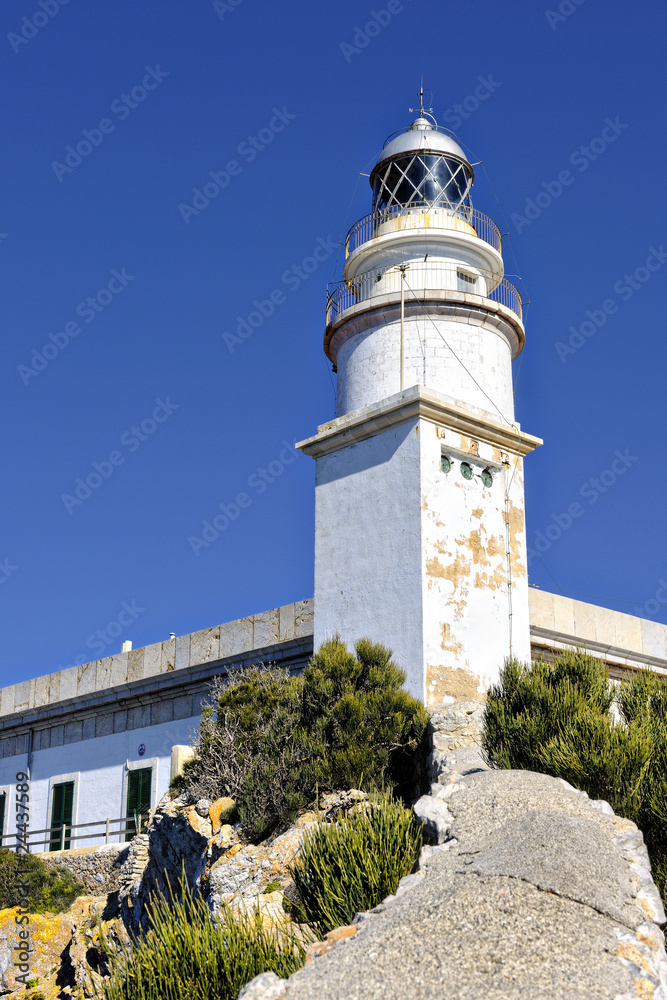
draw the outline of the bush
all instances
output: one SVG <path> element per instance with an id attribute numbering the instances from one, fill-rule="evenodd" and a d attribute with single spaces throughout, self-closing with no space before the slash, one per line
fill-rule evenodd
<path id="1" fill-rule="evenodd" d="M 189 787 L 196 797 L 216 798 L 227 794 L 235 799 L 246 834 L 257 841 L 281 823 L 288 823 L 320 792 L 359 787 L 371 790 L 389 787 L 408 802 L 425 782 L 428 719 L 424 707 L 401 688 L 406 676 L 392 661 L 390 651 L 365 639 L 357 644 L 355 657 L 338 637 L 324 644 L 300 677 L 290 677 L 287 671 L 257 667 L 235 673 L 218 688 L 217 714 L 209 709 L 200 727 L 194 759 L 186 765 L 180 787 Z"/>
<path id="2" fill-rule="evenodd" d="M 225 908 L 216 924 L 211 917 L 206 903 L 200 898 L 195 899 L 187 885 L 183 885 L 180 899 L 158 897 L 149 914 L 150 926 L 144 938 L 134 941 L 121 952 L 107 951 L 112 977 L 102 985 L 104 1000 L 236 1000 L 241 987 L 263 971 L 272 971 L 285 978 L 302 966 L 305 956 L 304 948 L 291 928 L 266 928 L 259 913 L 250 915 L 236 914 Z"/>
<path id="3" fill-rule="evenodd" d="M 77 897 L 86 893 L 85 887 L 77 881 L 74 875 L 65 866 L 49 867 L 42 859 L 30 854 L 18 854 L 6 849 L 0 849 L 0 909 L 22 905 L 26 894 L 24 886 L 27 886 L 28 906 L 31 913 L 58 913 L 68 909 Z"/>
<path id="4" fill-rule="evenodd" d="M 372 908 L 395 891 L 401 878 L 414 870 L 422 845 L 422 827 L 417 822 L 413 812 L 386 795 L 369 802 L 367 809 L 352 813 L 331 825 L 323 823 L 306 833 L 299 858 L 290 871 L 300 896 L 294 915 L 316 925 L 320 934 L 351 922 L 355 914 Z"/>
<path id="5" fill-rule="evenodd" d="M 496 766 L 536 770 L 563 778 L 592 797 L 606 799 L 617 813 L 634 821 L 642 829 L 652 862 L 653 875 L 664 898 L 667 902 L 667 682 L 649 671 L 624 676 L 616 690 L 603 663 L 582 653 L 564 653 L 553 663 L 537 662 L 528 667 L 511 661 L 503 669 L 499 685 L 492 687 L 487 696 L 482 745 L 488 761 Z"/>

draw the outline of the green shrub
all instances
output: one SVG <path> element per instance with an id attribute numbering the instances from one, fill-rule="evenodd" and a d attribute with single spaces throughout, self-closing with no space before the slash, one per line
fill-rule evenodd
<path id="1" fill-rule="evenodd" d="M 667 901 L 667 683 L 659 676 L 648 671 L 625 676 L 615 690 L 604 663 L 582 653 L 564 653 L 553 663 L 537 662 L 527 667 L 511 661 L 503 669 L 499 684 L 491 688 L 487 696 L 482 745 L 489 762 L 497 766 L 530 769 L 561 777 L 592 797 L 608 800 L 615 812 L 634 821 L 643 832 L 652 863 L 654 877 L 663 897 Z"/>
<path id="2" fill-rule="evenodd" d="M 18 854 L 6 849 L 0 849 L 0 909 L 22 905 L 26 894 L 25 887 L 27 885 L 28 906 L 31 913 L 58 913 L 68 909 L 77 897 L 86 893 L 85 888 L 65 866 L 49 867 L 42 859 L 30 854 Z"/>
<path id="3" fill-rule="evenodd" d="M 150 927 L 145 936 L 135 941 L 120 953 L 109 950 L 108 955 L 112 977 L 104 983 L 102 995 L 106 1000 L 235 1000 L 241 988 L 258 974 L 269 970 L 285 978 L 303 965 L 305 950 L 290 927 L 265 927 L 259 914 L 243 915 L 224 908 L 217 924 L 211 918 L 207 905 L 201 898 L 194 899 L 190 889 L 185 885 L 179 899 L 159 897 L 154 903 L 149 915 Z"/>
<path id="4" fill-rule="evenodd" d="M 368 809 L 352 813 L 333 824 L 321 823 L 313 830 L 306 833 L 299 857 L 290 870 L 301 899 L 294 911 L 295 918 L 315 924 L 320 934 L 351 922 L 355 914 L 372 908 L 396 890 L 401 878 L 414 870 L 422 845 L 422 827 L 417 822 L 413 812 L 386 795 L 370 801 Z"/>
<path id="5" fill-rule="evenodd" d="M 427 747 L 427 716 L 422 704 L 401 689 L 406 675 L 392 662 L 390 650 L 365 640 L 358 642 L 354 656 L 338 637 L 324 644 L 300 677 L 292 677 L 284 670 L 257 667 L 235 673 L 218 688 L 217 714 L 210 709 L 201 723 L 194 758 L 186 766 L 180 787 L 189 787 L 197 797 L 216 798 L 226 794 L 234 798 L 246 835 L 258 841 L 279 824 L 288 822 L 315 797 L 316 793 L 359 786 L 370 790 L 389 787 L 408 802 L 424 784 Z"/>

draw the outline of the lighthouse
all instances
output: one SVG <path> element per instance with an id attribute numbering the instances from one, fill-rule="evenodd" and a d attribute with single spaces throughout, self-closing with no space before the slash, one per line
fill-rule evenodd
<path id="1" fill-rule="evenodd" d="M 522 430 L 514 416 L 512 364 L 525 345 L 520 292 L 505 278 L 498 225 L 472 206 L 474 170 L 455 137 L 426 111 L 421 100 L 417 119 L 387 140 L 370 174 L 372 210 L 347 233 L 343 279 L 328 288 L 324 351 L 337 372 L 336 416 L 298 447 L 316 461 L 314 647 L 337 633 L 350 645 L 364 636 L 389 646 L 407 675 L 406 687 L 427 705 L 467 699 L 482 700 L 507 657 L 530 660 L 523 458 L 542 442 Z"/>

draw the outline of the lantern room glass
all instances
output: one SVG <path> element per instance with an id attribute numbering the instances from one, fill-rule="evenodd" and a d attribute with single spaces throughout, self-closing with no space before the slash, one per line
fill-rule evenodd
<path id="1" fill-rule="evenodd" d="M 467 220 L 471 218 L 472 208 L 470 193 L 472 178 L 470 167 L 451 157 L 422 153 L 410 153 L 404 156 L 394 158 L 381 165 L 375 174 L 373 185 L 373 208 L 375 212 L 384 215 L 412 208 L 432 207 L 445 209 L 454 214 Z"/>

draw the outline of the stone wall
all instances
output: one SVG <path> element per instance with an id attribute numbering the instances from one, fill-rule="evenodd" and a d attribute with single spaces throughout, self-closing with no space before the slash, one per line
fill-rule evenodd
<path id="1" fill-rule="evenodd" d="M 128 859 L 130 844 L 111 844 L 101 847 L 90 847 L 38 854 L 41 859 L 51 868 L 61 865 L 65 867 L 85 886 L 87 894 L 97 896 L 120 890 L 124 883 L 126 876 L 122 869 Z"/>
<path id="2" fill-rule="evenodd" d="M 532 587 L 529 592 L 532 657 L 552 658 L 564 649 L 581 648 L 605 662 L 613 676 L 624 668 L 641 669 L 648 667 L 662 673 L 667 673 L 667 626 L 657 622 L 579 601 Z M 638 610 L 649 612 L 648 605 Z"/>

